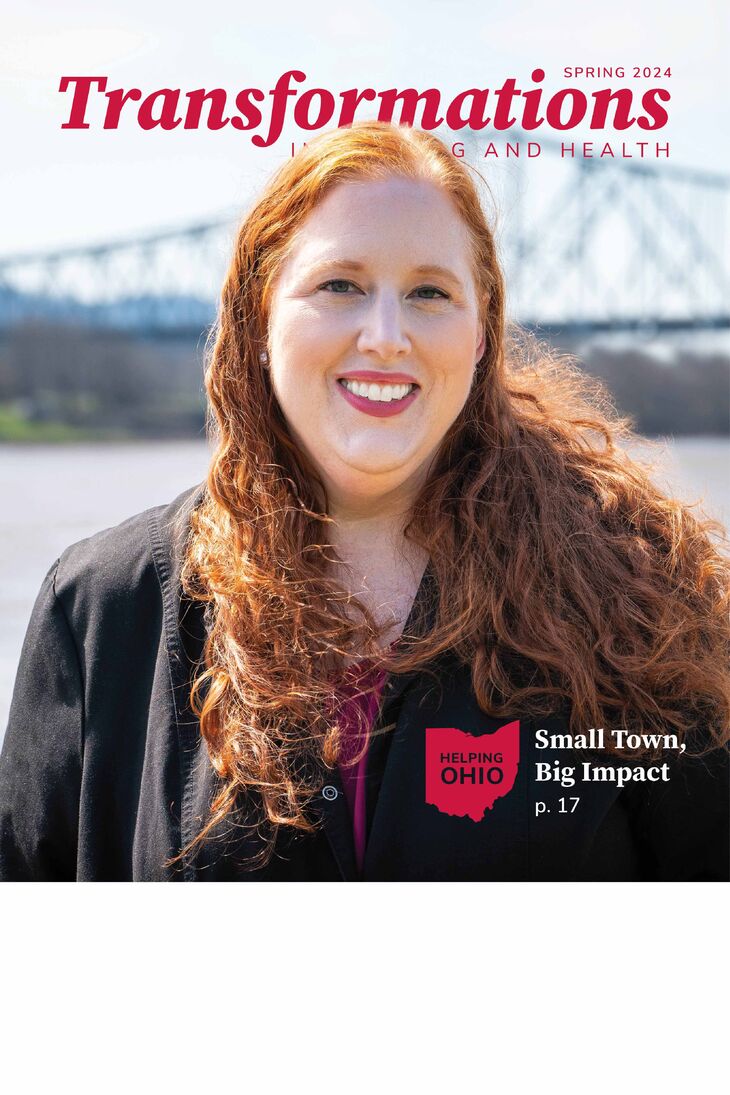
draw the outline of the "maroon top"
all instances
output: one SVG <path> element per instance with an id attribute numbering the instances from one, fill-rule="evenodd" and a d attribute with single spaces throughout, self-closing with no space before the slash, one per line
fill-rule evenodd
<path id="1" fill-rule="evenodd" d="M 352 820 L 356 859 L 358 871 L 362 871 L 365 851 L 367 818 L 366 809 L 366 783 L 368 750 L 355 765 L 347 764 L 356 755 L 361 739 L 357 733 L 358 726 L 356 716 L 357 708 L 365 712 L 367 729 L 371 728 L 378 714 L 379 704 L 387 673 L 373 664 L 371 659 L 361 659 L 358 664 L 346 668 L 344 678 L 339 691 L 348 698 L 342 708 L 345 735 L 339 769 Z M 373 684 L 377 686 L 376 691 L 366 696 L 356 694 Z"/>

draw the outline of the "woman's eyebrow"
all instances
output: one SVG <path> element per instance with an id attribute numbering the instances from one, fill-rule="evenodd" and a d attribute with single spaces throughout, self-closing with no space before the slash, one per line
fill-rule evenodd
<path id="1" fill-rule="evenodd" d="M 312 276 L 316 276 L 329 271 L 335 268 L 357 272 L 363 272 L 366 268 L 364 264 L 353 260 L 332 258 L 317 261 L 307 268 L 307 273 Z"/>
<path id="2" fill-rule="evenodd" d="M 449 268 L 433 264 L 423 264 L 414 268 L 414 272 L 420 275 L 427 276 L 433 276 L 445 279 L 455 283 L 458 287 L 463 289 L 463 285 L 461 279 Z"/>

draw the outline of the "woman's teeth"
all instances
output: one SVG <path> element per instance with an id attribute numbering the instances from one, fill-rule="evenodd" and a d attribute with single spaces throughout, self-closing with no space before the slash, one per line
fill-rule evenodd
<path id="1" fill-rule="evenodd" d="M 341 379 L 340 383 L 355 395 L 379 402 L 388 402 L 403 398 L 416 388 L 416 384 L 383 385 L 365 382 Z"/>

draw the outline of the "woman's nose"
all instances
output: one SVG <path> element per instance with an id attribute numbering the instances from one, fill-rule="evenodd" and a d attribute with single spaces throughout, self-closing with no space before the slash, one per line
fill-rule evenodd
<path id="1" fill-rule="evenodd" d="M 374 293 L 370 299 L 364 314 L 362 325 L 358 338 L 357 348 L 360 353 L 379 357 L 385 360 L 406 356 L 411 351 L 411 343 L 404 325 L 404 319 L 400 302 L 396 294 L 384 293 Z"/>

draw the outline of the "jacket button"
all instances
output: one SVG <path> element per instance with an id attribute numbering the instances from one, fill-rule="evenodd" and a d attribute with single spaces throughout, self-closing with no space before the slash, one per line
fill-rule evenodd
<path id="1" fill-rule="evenodd" d="M 339 792 L 337 788 L 331 785 L 325 785 L 322 790 L 322 794 L 325 799 L 330 801 L 335 800 L 338 796 Z"/>

